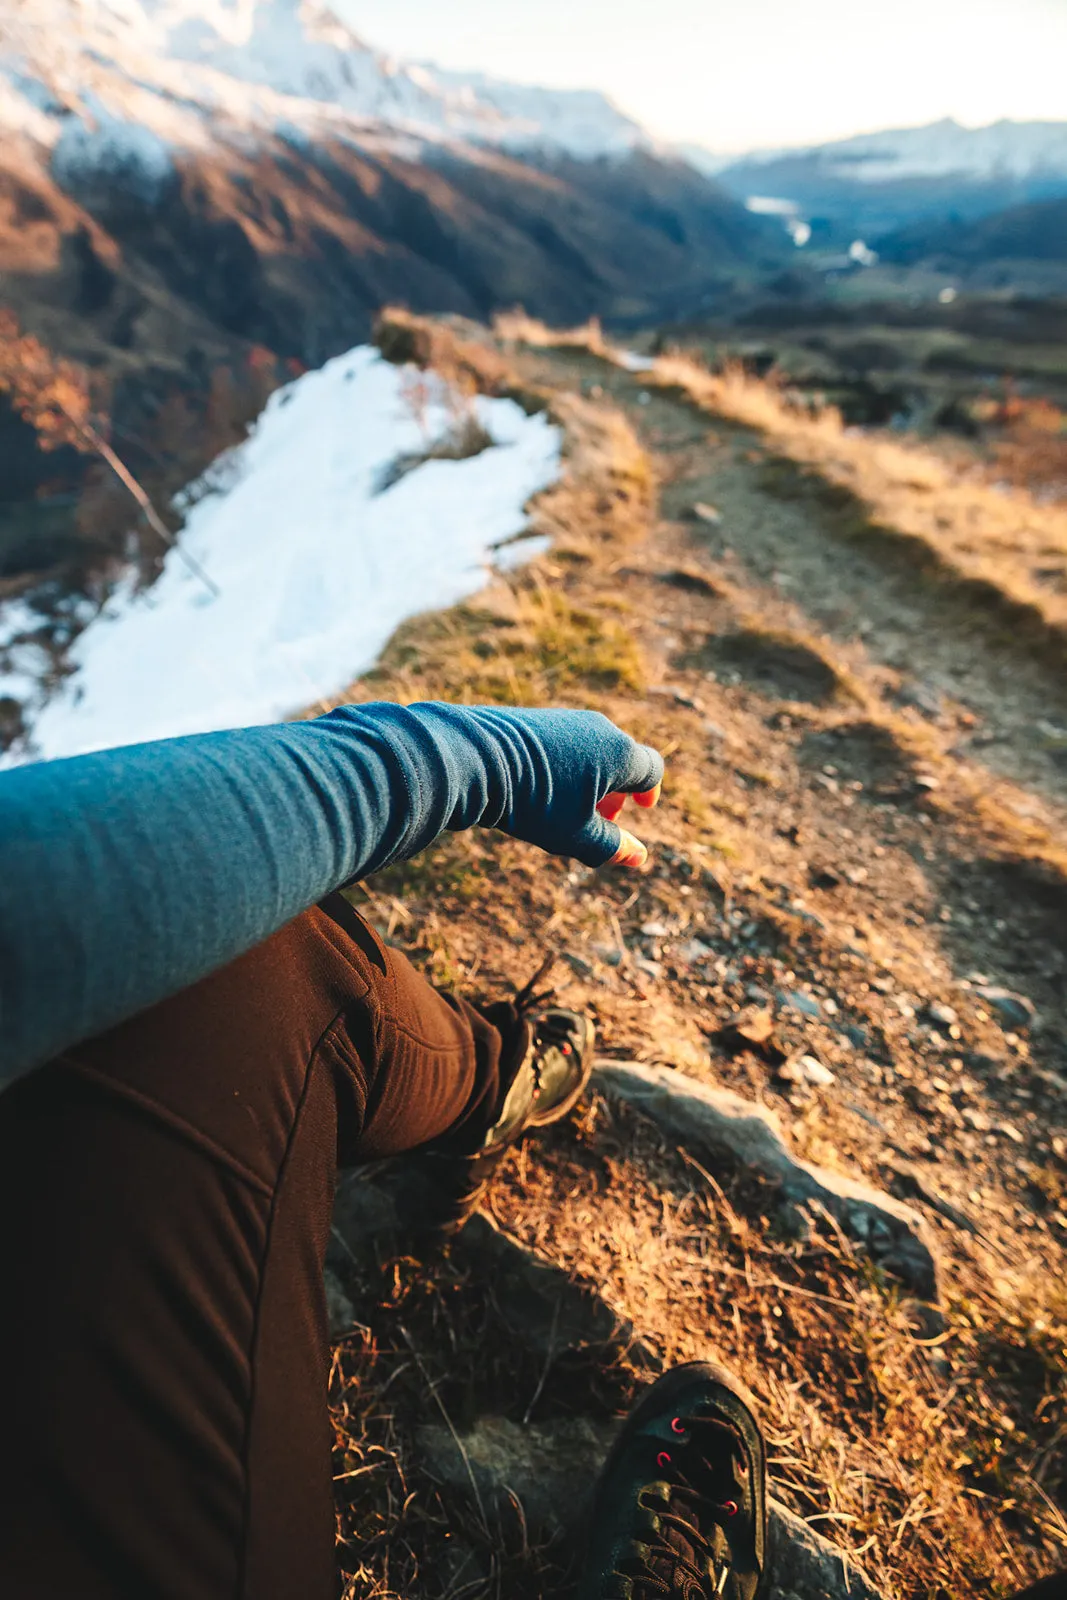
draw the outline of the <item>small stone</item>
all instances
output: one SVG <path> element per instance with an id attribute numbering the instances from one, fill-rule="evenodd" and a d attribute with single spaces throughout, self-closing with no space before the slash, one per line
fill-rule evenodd
<path id="1" fill-rule="evenodd" d="M 703 710 L 703 704 L 699 699 L 672 685 L 653 685 L 646 690 L 649 695 L 669 699 L 674 703 L 699 712 Z"/>
<path id="2" fill-rule="evenodd" d="M 983 984 L 974 991 L 983 1001 L 997 1012 L 1003 1022 L 1013 1029 L 1032 1027 L 1036 1021 L 1036 1010 L 1032 1002 L 1026 997 L 997 986 Z"/>
<path id="3" fill-rule="evenodd" d="M 736 1051 L 767 1044 L 774 1032 L 774 1019 L 769 1008 L 753 1005 L 746 1008 L 727 1021 L 720 1030 L 719 1038 L 725 1047 Z"/>
<path id="4" fill-rule="evenodd" d="M 616 944 L 595 943 L 590 947 L 598 959 L 611 966 L 616 967 L 622 963 L 622 952 Z"/>
<path id="5" fill-rule="evenodd" d="M 930 1020 L 940 1027 L 949 1028 L 955 1025 L 958 1021 L 958 1013 L 950 1005 L 935 1001 L 927 1005 L 926 1010 Z"/>
<path id="6" fill-rule="evenodd" d="M 637 970 L 645 976 L 653 980 L 658 980 L 662 978 L 664 969 L 662 963 L 637 954 L 633 959 L 633 964 Z"/>
<path id="7" fill-rule="evenodd" d="M 714 955 L 715 951 L 701 940 L 694 938 L 676 952 L 676 958 L 685 964 L 697 964 L 706 960 Z"/>
<path id="8" fill-rule="evenodd" d="M 650 938 L 663 938 L 668 936 L 669 932 L 668 926 L 661 921 L 652 920 L 641 924 L 640 931 L 643 936 Z"/>
<path id="9" fill-rule="evenodd" d="M 694 517 L 698 520 L 710 525 L 716 526 L 721 524 L 722 516 L 718 509 L 706 502 L 698 501 L 693 504 L 692 511 Z"/>
<path id="10" fill-rule="evenodd" d="M 592 976 L 594 971 L 593 964 L 584 957 L 574 952 L 566 952 L 566 959 L 580 977 L 588 978 Z"/>
<path id="11" fill-rule="evenodd" d="M 836 1082 L 835 1074 L 816 1058 L 810 1055 L 804 1055 L 787 1061 L 780 1069 L 778 1075 L 783 1081 L 806 1084 L 815 1087 L 828 1087 Z"/>
<path id="12" fill-rule="evenodd" d="M 1004 1122 L 999 1124 L 997 1130 L 1004 1136 L 1016 1144 L 1021 1144 L 1025 1143 L 1025 1135 L 1012 1124 Z"/>
<path id="13" fill-rule="evenodd" d="M 894 697 L 897 704 L 917 710 L 925 717 L 931 720 L 936 720 L 942 715 L 944 704 L 941 695 L 934 689 L 927 685 L 917 682 L 903 684 Z"/>
<path id="14" fill-rule="evenodd" d="M 917 788 L 927 792 L 933 792 L 937 790 L 941 787 L 940 780 L 930 774 L 918 774 L 914 780 Z"/>
<path id="15" fill-rule="evenodd" d="M 822 1014 L 819 1002 L 812 997 L 800 991 L 781 991 L 778 997 L 781 1004 L 789 1008 L 814 1019 L 820 1018 Z"/>
<path id="16" fill-rule="evenodd" d="M 840 874 L 828 867 L 813 867 L 809 870 L 809 880 L 813 888 L 824 890 L 830 890 L 840 886 L 842 880 Z"/>

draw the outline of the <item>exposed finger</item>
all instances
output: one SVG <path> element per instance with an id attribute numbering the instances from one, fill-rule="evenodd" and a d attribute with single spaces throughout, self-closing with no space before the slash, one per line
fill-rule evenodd
<path id="1" fill-rule="evenodd" d="M 616 791 L 608 794 L 600 801 L 596 807 L 597 812 L 608 821 L 614 821 L 621 811 L 627 797 L 625 793 Z"/>
<path id="2" fill-rule="evenodd" d="M 648 853 L 644 844 L 627 830 L 621 830 L 621 841 L 618 849 L 607 865 L 614 866 L 624 866 L 630 868 L 637 868 L 643 865 L 647 860 Z"/>
<path id="3" fill-rule="evenodd" d="M 637 805 L 644 808 L 652 808 L 657 804 L 660 798 L 663 783 L 657 783 L 652 789 L 642 792 L 634 793 L 633 798 Z"/>

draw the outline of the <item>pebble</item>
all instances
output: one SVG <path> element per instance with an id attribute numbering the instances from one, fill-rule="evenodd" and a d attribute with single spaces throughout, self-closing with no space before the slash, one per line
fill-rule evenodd
<path id="1" fill-rule="evenodd" d="M 648 921 L 640 925 L 640 931 L 643 936 L 651 938 L 662 938 L 668 936 L 669 930 L 666 924 L 661 921 Z"/>
<path id="2" fill-rule="evenodd" d="M 699 501 L 694 503 L 692 510 L 694 516 L 699 520 L 711 525 L 719 525 L 722 521 L 722 516 L 718 509 L 708 503 Z"/>
<path id="3" fill-rule="evenodd" d="M 958 1023 L 958 1014 L 955 1009 L 948 1005 L 940 1002 L 935 1001 L 929 1003 L 926 1009 L 930 1020 L 939 1026 L 947 1028 Z"/>
<path id="4" fill-rule="evenodd" d="M 778 999 L 781 1004 L 812 1018 L 821 1018 L 822 1012 L 820 1005 L 814 998 L 798 991 L 779 991 Z"/>
<path id="5" fill-rule="evenodd" d="M 714 949 L 695 937 L 676 951 L 676 958 L 684 964 L 697 964 L 714 955 Z"/>
<path id="6" fill-rule="evenodd" d="M 622 953 L 617 945 L 600 943 L 595 943 L 591 947 L 595 955 L 602 961 L 611 966 L 618 967 L 622 961 Z"/>
<path id="7" fill-rule="evenodd" d="M 827 1087 L 836 1082 L 835 1074 L 815 1057 L 807 1055 L 789 1060 L 779 1070 L 778 1076 L 782 1081 L 819 1087 Z"/>
<path id="8" fill-rule="evenodd" d="M 663 963 L 638 955 L 632 958 L 635 968 L 644 975 L 654 980 L 659 980 L 663 974 Z"/>
<path id="9" fill-rule="evenodd" d="M 997 986 L 984 984 L 976 988 L 975 992 L 985 1003 L 997 1011 L 1002 1021 L 1013 1029 L 1032 1027 L 1036 1020 L 1036 1010 L 1032 1002 L 1026 997 Z"/>

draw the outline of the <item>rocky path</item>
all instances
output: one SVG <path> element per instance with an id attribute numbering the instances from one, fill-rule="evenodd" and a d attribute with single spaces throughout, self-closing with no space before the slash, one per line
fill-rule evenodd
<path id="1" fill-rule="evenodd" d="M 530 351 L 516 359 L 524 383 L 588 399 L 571 420 L 622 410 L 652 462 L 654 497 L 600 467 L 552 514 L 555 548 L 537 567 L 435 629 L 402 639 L 366 692 L 486 695 L 505 671 L 521 696 L 597 704 L 669 757 L 663 808 L 641 830 L 654 848 L 647 873 L 624 880 L 545 860 L 506 840 L 462 835 L 369 886 L 359 904 L 437 980 L 486 997 L 522 982 L 551 950 L 560 1000 L 595 1013 L 602 1056 L 591 1099 L 572 1120 L 511 1154 L 484 1216 L 448 1251 L 427 1252 L 396 1235 L 367 1174 L 342 1183 L 330 1280 L 340 1338 L 335 1362 L 339 1527 L 352 1595 L 563 1596 L 571 1593 L 588 1487 L 617 1419 L 641 1384 L 672 1361 L 708 1355 L 735 1367 L 763 1403 L 773 1459 L 777 1587 L 799 1595 L 1003 1591 L 1067 1559 L 1064 1245 L 1067 1240 L 1067 889 L 1058 867 L 1065 772 L 1028 732 L 1056 708 L 1063 686 L 870 553 L 842 547 L 816 489 L 782 493 L 784 465 L 761 438 L 578 351 Z"/>

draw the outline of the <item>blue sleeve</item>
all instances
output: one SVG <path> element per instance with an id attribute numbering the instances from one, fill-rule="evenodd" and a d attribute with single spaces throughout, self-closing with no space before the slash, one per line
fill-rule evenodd
<path id="1" fill-rule="evenodd" d="M 618 847 L 618 829 L 595 814 L 595 806 L 611 789 L 648 790 L 663 774 L 660 758 L 596 713 L 384 703 L 341 708 L 313 721 L 187 737 L 0 772 L 0 1085 L 200 978 L 255 945 L 327 893 L 424 848 L 444 829 L 495 826 L 551 851 L 598 867 Z"/>

